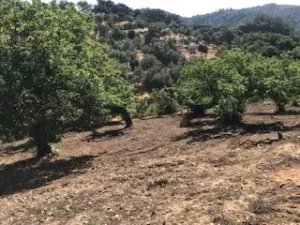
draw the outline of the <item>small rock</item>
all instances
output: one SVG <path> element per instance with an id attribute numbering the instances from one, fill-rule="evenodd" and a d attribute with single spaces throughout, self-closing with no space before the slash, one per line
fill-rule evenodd
<path id="1" fill-rule="evenodd" d="M 120 221 L 121 220 L 121 216 L 117 214 L 118 215 L 113 216 L 112 219 L 114 221 Z"/>

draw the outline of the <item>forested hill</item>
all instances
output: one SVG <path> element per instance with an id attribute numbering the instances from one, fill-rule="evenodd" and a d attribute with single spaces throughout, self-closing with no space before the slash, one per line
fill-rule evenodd
<path id="1" fill-rule="evenodd" d="M 239 9 L 241 10 L 227 9 L 227 10 L 223 9 L 209 14 L 201 15 L 194 16 L 190 18 L 187 18 L 184 20 L 190 23 L 202 25 L 221 26 L 236 26 L 242 23 L 252 20 L 257 16 L 262 14 L 266 15 L 277 16 L 292 24 L 295 28 L 300 29 L 300 6 L 292 5 L 286 5 L 269 4 L 250 8 Z"/>

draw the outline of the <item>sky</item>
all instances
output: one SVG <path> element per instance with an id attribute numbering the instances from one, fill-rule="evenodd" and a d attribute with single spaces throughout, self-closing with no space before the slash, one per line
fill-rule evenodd
<path id="1" fill-rule="evenodd" d="M 138 8 L 159 8 L 183 16 L 190 17 L 194 15 L 208 13 L 216 11 L 220 9 L 224 8 L 228 9 L 229 8 L 237 9 L 254 6 L 262 5 L 270 3 L 285 4 L 300 5 L 300 0 L 207 0 L 203 1 L 199 0 L 113 0 L 114 2 L 119 3 L 124 3 L 130 7 L 135 9 Z M 94 4 L 96 3 L 96 0 L 87 0 L 89 3 Z M 80 0 L 69 0 L 68 1 L 77 2 Z"/>

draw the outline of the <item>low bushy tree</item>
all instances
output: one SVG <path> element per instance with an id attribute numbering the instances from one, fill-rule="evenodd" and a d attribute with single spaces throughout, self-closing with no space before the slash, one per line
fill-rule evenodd
<path id="1" fill-rule="evenodd" d="M 156 109 L 156 113 L 159 115 L 163 115 L 175 113 L 178 109 L 178 105 L 173 95 L 172 89 L 163 88 L 163 89 L 158 90 L 154 90 L 151 95 L 151 100 L 152 104 L 155 104 Z"/>
<path id="2" fill-rule="evenodd" d="M 66 129 L 71 127 L 79 121 L 91 125 L 101 123 L 108 117 L 111 105 L 128 106 L 132 98 L 132 91 L 127 83 L 120 76 L 120 72 L 116 69 L 115 62 L 109 58 L 109 47 L 92 39 L 89 33 L 95 24 L 88 14 L 80 13 L 72 6 L 67 6 L 63 9 L 54 2 L 46 4 L 38 0 L 34 0 L 30 3 L 15 0 L 6 2 L 0 5 L 1 18 L 0 27 L 1 31 L 0 50 L 0 115 L 1 119 L 0 134 L 6 138 L 20 138 L 30 134 L 34 138 L 39 156 L 45 155 L 50 147 L 49 142 L 55 137 L 63 133 Z"/>
<path id="3" fill-rule="evenodd" d="M 293 97 L 299 95 L 299 85 L 300 73 L 299 66 L 298 62 L 291 63 L 287 58 L 279 59 L 273 58 L 271 59 L 267 59 L 264 63 L 265 72 L 265 76 L 263 80 L 263 84 L 265 88 L 266 92 L 266 97 L 271 99 L 275 102 L 277 106 L 278 112 L 285 112 L 285 105 L 292 101 Z"/>
<path id="4" fill-rule="evenodd" d="M 265 99 L 272 99 L 275 103 L 279 112 L 285 111 L 285 105 L 299 98 L 300 74 L 300 69 L 299 62 L 295 61 L 284 55 L 279 58 L 271 58 L 265 57 L 255 54 L 248 54 L 238 50 L 223 52 L 219 58 L 213 61 L 207 59 L 195 60 L 186 64 L 177 83 L 177 89 L 182 103 L 186 105 L 194 104 L 195 105 L 203 105 L 214 106 L 217 119 L 224 124 L 238 124 L 241 120 L 245 104 L 248 100 L 255 101 Z"/>

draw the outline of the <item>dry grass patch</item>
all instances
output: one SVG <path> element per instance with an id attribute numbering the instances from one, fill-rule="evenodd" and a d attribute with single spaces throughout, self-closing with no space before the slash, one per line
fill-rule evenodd
<path id="1" fill-rule="evenodd" d="M 158 187 L 162 188 L 171 183 L 173 181 L 169 178 L 165 177 L 156 177 L 158 178 L 154 178 L 154 179 L 149 181 L 147 185 L 147 188 L 148 190 Z"/>
<path id="2" fill-rule="evenodd" d="M 268 214 L 272 213 L 276 211 L 276 209 L 274 205 L 274 203 L 264 199 L 260 198 L 259 198 L 255 200 L 253 200 L 250 204 L 250 211 L 257 215 Z"/>

